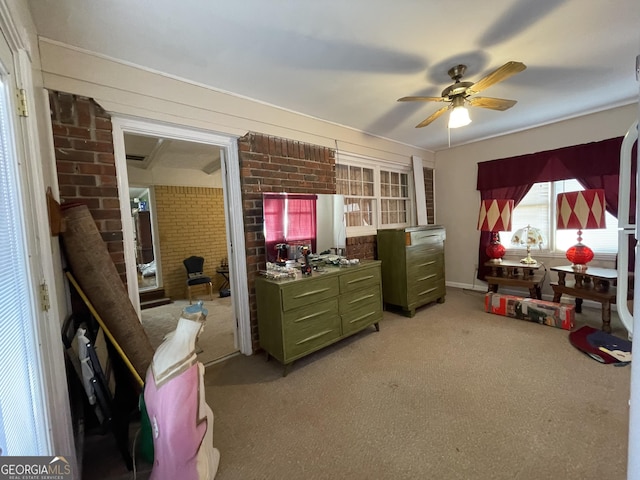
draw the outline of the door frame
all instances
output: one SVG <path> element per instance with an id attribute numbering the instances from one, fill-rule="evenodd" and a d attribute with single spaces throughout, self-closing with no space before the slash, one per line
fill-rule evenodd
<path id="1" fill-rule="evenodd" d="M 240 172 L 237 141 L 238 137 L 199 129 L 112 113 L 113 140 L 116 171 L 121 213 L 128 293 L 139 317 L 141 318 L 136 266 L 134 251 L 133 226 L 130 220 L 129 188 L 124 139 L 124 132 L 128 133 L 196 142 L 216 146 L 222 149 L 221 161 L 226 229 L 227 250 L 230 268 L 230 283 L 234 298 L 233 303 L 236 318 L 238 347 L 241 353 L 248 355 L 254 353 L 252 349 L 246 260 L 243 216 L 232 213 L 242 211 L 242 195 L 240 181 Z"/>

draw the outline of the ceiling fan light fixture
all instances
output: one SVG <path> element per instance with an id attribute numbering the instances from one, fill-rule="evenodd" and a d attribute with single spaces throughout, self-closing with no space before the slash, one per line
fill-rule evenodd
<path id="1" fill-rule="evenodd" d="M 455 98 L 453 104 L 453 108 L 451 111 L 449 119 L 448 128 L 458 128 L 467 125 L 471 123 L 471 119 L 469 113 L 467 109 L 464 105 L 464 100 L 461 98 Z"/>

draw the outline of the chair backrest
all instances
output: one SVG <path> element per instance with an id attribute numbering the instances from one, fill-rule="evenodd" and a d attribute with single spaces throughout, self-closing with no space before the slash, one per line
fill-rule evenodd
<path id="1" fill-rule="evenodd" d="M 187 271 L 189 277 L 193 276 L 202 275 L 204 268 L 203 269 L 204 263 L 204 258 L 199 256 L 191 256 L 182 261 Z"/>

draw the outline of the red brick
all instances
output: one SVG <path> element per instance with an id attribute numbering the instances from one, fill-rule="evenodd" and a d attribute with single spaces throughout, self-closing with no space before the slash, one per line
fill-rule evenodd
<path id="1" fill-rule="evenodd" d="M 82 139 L 74 139 L 72 142 L 73 146 L 76 150 L 106 153 L 113 153 L 113 142 L 99 142 L 90 140 Z"/>
<path id="2" fill-rule="evenodd" d="M 96 160 L 96 156 L 93 152 L 85 151 L 80 151 L 73 149 L 60 148 L 56 148 L 56 154 L 55 152 L 56 159 L 68 161 L 83 162 L 88 162 L 92 163 Z"/>
<path id="3" fill-rule="evenodd" d="M 59 185 L 72 185 L 95 186 L 96 184 L 96 177 L 91 175 L 67 174 L 58 174 Z"/>

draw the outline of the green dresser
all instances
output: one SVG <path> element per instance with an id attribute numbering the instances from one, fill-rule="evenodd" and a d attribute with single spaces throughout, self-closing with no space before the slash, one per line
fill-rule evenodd
<path id="1" fill-rule="evenodd" d="M 299 274 L 296 279 L 273 280 L 258 276 L 255 286 L 256 290 L 259 337 L 260 346 L 269 354 L 285 365 L 285 375 L 289 365 L 297 359 L 355 333 L 371 325 L 379 329 L 378 323 L 382 317 L 381 261 L 363 261 L 360 265 L 345 267 L 326 267 L 324 273 L 314 272 L 310 277 L 304 277 Z"/>
<path id="2" fill-rule="evenodd" d="M 436 301 L 443 303 L 446 296 L 444 254 L 445 230 L 443 226 L 431 225 L 393 229 L 381 229 L 377 231 L 377 249 L 378 259 L 382 261 L 382 278 L 384 303 L 400 307 L 408 316 L 414 317 L 416 308 L 431 302 Z"/>

